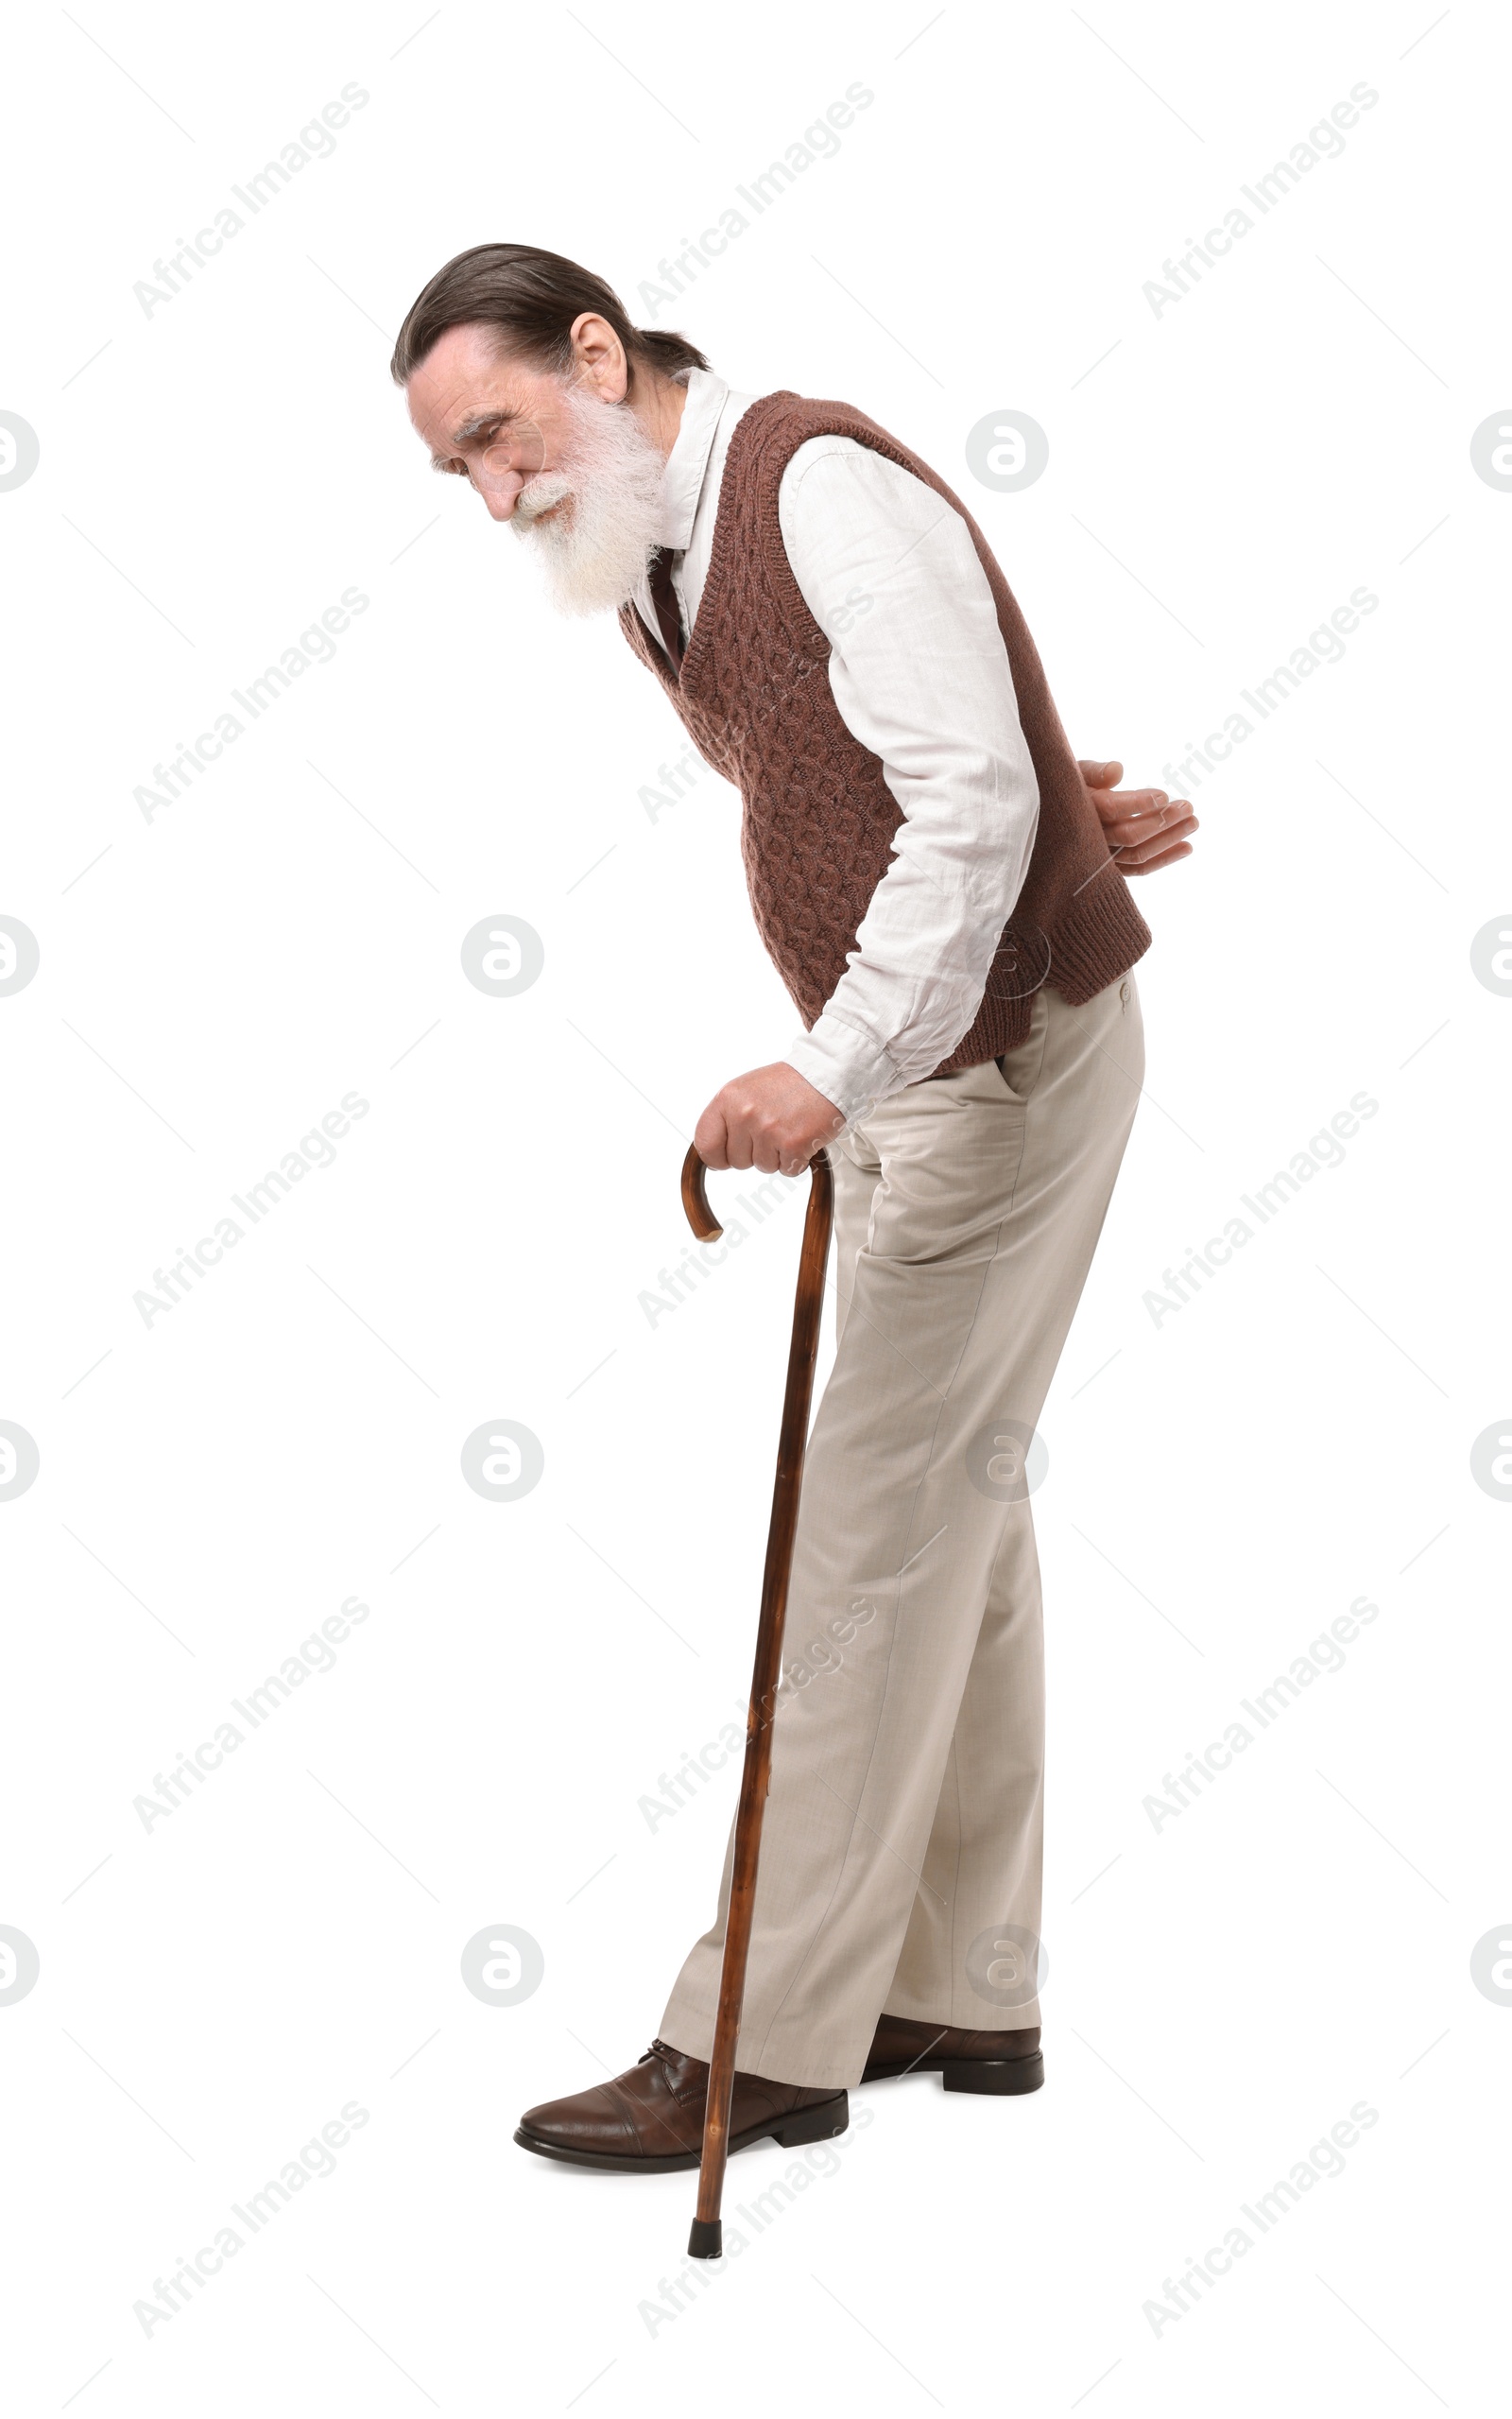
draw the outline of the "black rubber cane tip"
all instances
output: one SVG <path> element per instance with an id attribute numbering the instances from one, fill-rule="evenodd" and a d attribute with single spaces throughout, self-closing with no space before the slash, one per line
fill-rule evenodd
<path id="1" fill-rule="evenodd" d="M 705 2220 L 695 2219 L 691 2227 L 688 2248 L 690 2257 L 704 2259 L 722 2257 L 722 2225 L 720 2220 Z"/>

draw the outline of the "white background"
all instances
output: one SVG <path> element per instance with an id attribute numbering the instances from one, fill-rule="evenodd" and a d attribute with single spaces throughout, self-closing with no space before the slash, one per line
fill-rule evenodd
<path id="1" fill-rule="evenodd" d="M 1472 1442 L 1507 1414 L 1503 1120 L 1510 1003 L 1471 973 L 1471 938 L 1512 905 L 1504 815 L 1504 494 L 1472 470 L 1470 433 L 1509 403 L 1503 297 L 1505 28 L 1488 6 L 1167 7 L 774 6 L 745 12 L 100 6 L 12 18 L 6 108 L 8 268 L 0 403 L 37 430 L 41 467 L 3 494 L 6 848 L 0 907 L 38 936 L 37 977 L 2 1000 L 8 1223 L 1 1412 L 38 1442 L 36 1483 L 5 1504 L 4 1922 L 37 1944 L 37 1987 L 3 2008 L 8 2404 L 19 2413 L 809 2410 L 1486 2410 L 1505 2365 L 1494 2315 L 1510 2013 L 1471 1984 L 1472 1946 L 1508 1918 L 1504 1505 L 1471 1477 Z M 610 622 L 561 623 L 465 485 L 432 479 L 386 369 L 402 313 L 442 259 L 496 236 L 544 243 L 607 275 L 639 320 L 685 328 L 736 385 L 851 399 L 962 488 L 1026 609 L 1075 748 L 1156 781 L 1360 586 L 1379 609 L 1198 790 L 1198 856 L 1143 886 L 1150 1090 L 1043 1427 L 1051 1469 L 1038 1498 L 1052 1671 L 1045 2092 L 1018 2103 L 944 2098 L 932 2077 L 856 2094 L 839 2166 L 677 2298 L 694 2180 L 594 2178 L 512 2148 L 519 2110 L 632 2062 L 712 1902 L 735 1773 L 652 1832 L 637 1801 L 738 1712 L 747 1682 L 798 1234 L 797 1197 L 654 1329 L 637 1300 L 684 1249 L 678 1166 L 704 1099 L 795 1029 L 744 899 L 736 799 L 710 772 L 653 822 L 637 796 L 685 742 Z M 1202 1799 L 1156 1832 L 1142 1801 L 1363 1594 L 1379 1617 Z M 371 600 L 336 647 L 176 802 L 145 820 L 132 791 L 352 586 Z M 369 1618 L 179 1810 L 146 1828 L 132 1803 L 352 1594 Z M 1360 1091 L 1379 1112 L 1197 1298 L 1157 1325 L 1143 1298 Z M 182 1302 L 146 1325 L 132 1299 L 351 1091 L 369 1114 Z M 672 307 L 642 304 L 641 285 L 857 80 L 873 105 Z M 1156 316 L 1141 288 L 1361 81 L 1379 102 L 1191 293 Z M 368 105 L 177 297 L 146 314 L 131 290 L 351 81 Z M 1143 2307 L 1359 2101 L 1379 2113 L 1355 2148 L 1187 2314 L 1155 2331 Z M 369 2113 L 335 2162 L 150 2333 L 133 2310 L 350 2101 Z M 1008 407 L 1044 425 L 1050 467 L 1015 495 L 971 481 L 967 432 Z M 542 935 L 542 978 L 501 1001 L 463 978 L 461 936 L 503 913 Z M 462 1440 L 503 1417 L 541 1440 L 542 1482 L 502 1506 L 462 1482 Z M 463 1944 L 503 1923 L 541 1944 L 542 1985 L 507 2009 L 463 1988 Z M 730 2213 L 792 2164 L 769 2145 L 731 2168 Z"/>

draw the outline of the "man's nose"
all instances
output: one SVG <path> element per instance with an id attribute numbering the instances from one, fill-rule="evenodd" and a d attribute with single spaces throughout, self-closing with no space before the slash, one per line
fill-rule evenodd
<path id="1" fill-rule="evenodd" d="M 523 475 L 515 470 L 490 469 L 486 456 L 470 473 L 472 484 L 483 499 L 491 517 L 498 521 L 507 521 L 511 518 L 524 481 Z"/>
<path id="2" fill-rule="evenodd" d="M 499 521 L 510 519 L 525 480 L 544 466 L 546 449 L 541 430 L 533 421 L 522 420 L 514 423 L 507 439 L 500 439 L 485 447 L 470 467 L 471 479 L 484 499 L 492 517 Z"/>
<path id="3" fill-rule="evenodd" d="M 514 520 L 516 504 L 520 499 L 520 491 L 526 483 L 511 473 L 507 479 L 475 479 L 472 481 L 489 508 L 489 514 L 495 520 Z"/>

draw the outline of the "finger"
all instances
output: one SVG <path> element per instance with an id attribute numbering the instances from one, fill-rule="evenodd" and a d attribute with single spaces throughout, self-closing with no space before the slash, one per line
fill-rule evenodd
<path id="1" fill-rule="evenodd" d="M 724 1115 L 716 1101 L 707 1105 L 696 1125 L 694 1140 L 700 1158 L 708 1168 L 719 1170 L 731 1165 L 726 1153 L 727 1134 Z"/>
<path id="2" fill-rule="evenodd" d="M 1139 815 L 1142 819 L 1152 815 L 1190 815 L 1194 805 L 1190 798 L 1172 798 L 1161 788 L 1115 788 L 1107 804 L 1118 811 L 1118 815 Z"/>
<path id="3" fill-rule="evenodd" d="M 1182 805 L 1169 808 L 1160 815 L 1105 823 L 1104 830 L 1110 843 L 1117 847 L 1150 845 L 1194 826 L 1195 821 L 1189 807 Z"/>
<path id="4" fill-rule="evenodd" d="M 1121 824 L 1136 825 L 1146 831 L 1158 827 L 1162 821 L 1172 821 L 1190 811 L 1190 803 L 1185 801 L 1171 802 L 1162 792 L 1144 792 L 1096 790 L 1091 794 L 1105 831 Z"/>
<path id="5" fill-rule="evenodd" d="M 1080 762 L 1079 769 L 1089 787 L 1106 788 L 1114 786 L 1123 778 L 1124 769 L 1122 762 L 1113 760 L 1107 762 Z"/>
<path id="6" fill-rule="evenodd" d="M 1119 860 L 1120 870 L 1129 876 L 1143 876 L 1191 855 L 1194 852 L 1191 843 L 1182 843 L 1165 850 L 1143 862 Z"/>
<path id="7" fill-rule="evenodd" d="M 1171 848 L 1179 843 L 1189 844 L 1198 826 L 1194 819 L 1172 829 L 1118 851 L 1116 862 L 1124 869 L 1140 868 L 1164 859 Z"/>
<path id="8" fill-rule="evenodd" d="M 1121 866 L 1145 866 L 1156 856 L 1161 856 L 1182 839 L 1190 839 L 1197 829 L 1195 822 L 1178 822 L 1174 832 L 1159 832 L 1150 839 L 1139 839 L 1131 846 L 1113 851 L 1113 861 Z"/>
<path id="9" fill-rule="evenodd" d="M 1108 793 L 1101 807 L 1105 830 L 1126 829 L 1147 836 L 1161 828 L 1170 828 L 1189 818 L 1194 812 L 1190 800 L 1181 799 L 1170 800 L 1162 793 Z"/>

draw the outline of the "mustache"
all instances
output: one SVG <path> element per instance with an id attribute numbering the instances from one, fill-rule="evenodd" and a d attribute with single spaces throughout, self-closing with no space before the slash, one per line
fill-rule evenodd
<path id="1" fill-rule="evenodd" d="M 517 499 L 511 520 L 519 534 L 525 534 L 536 521 L 566 499 L 574 492 L 572 479 L 560 474 L 537 474 L 525 482 Z"/>

